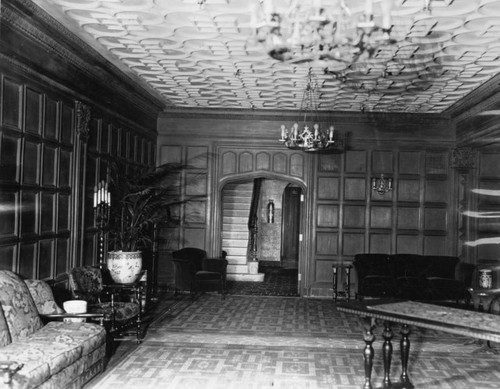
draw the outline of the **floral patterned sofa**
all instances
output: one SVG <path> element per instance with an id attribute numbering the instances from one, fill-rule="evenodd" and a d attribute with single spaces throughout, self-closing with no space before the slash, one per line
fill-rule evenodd
<path id="1" fill-rule="evenodd" d="M 44 318 L 49 316 L 64 317 L 64 312 L 54 301 L 51 289 L 45 282 L 38 280 L 23 280 L 13 272 L 0 270 L 0 369 L 4 379 L 0 384 L 0 388 L 80 388 L 94 376 L 103 370 L 106 347 L 106 331 L 101 325 L 83 322 L 49 321 L 46 325 Z"/>

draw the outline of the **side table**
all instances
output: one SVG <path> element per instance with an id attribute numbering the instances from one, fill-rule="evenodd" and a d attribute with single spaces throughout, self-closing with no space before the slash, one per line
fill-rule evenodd
<path id="1" fill-rule="evenodd" d="M 496 296 L 500 295 L 500 289 L 491 289 L 479 288 L 475 289 L 470 287 L 468 290 L 471 296 L 474 308 L 474 310 L 479 311 L 489 312 L 490 308 L 490 305 L 492 301 Z"/>
<path id="2" fill-rule="evenodd" d="M 340 297 L 349 301 L 350 299 L 350 280 L 352 264 L 339 261 L 334 261 L 332 265 L 333 275 L 333 298 L 335 302 Z M 338 290 L 339 284 L 339 277 L 342 284 L 342 288 L 340 291 Z"/>

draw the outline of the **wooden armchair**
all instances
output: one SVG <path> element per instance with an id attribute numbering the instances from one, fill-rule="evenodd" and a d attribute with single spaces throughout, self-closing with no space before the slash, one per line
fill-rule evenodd
<path id="1" fill-rule="evenodd" d="M 227 266 L 228 262 L 224 257 L 220 258 L 208 258 L 205 251 L 197 248 L 187 247 L 173 253 L 173 258 L 175 278 L 175 289 L 177 294 L 180 291 L 190 291 L 193 300 L 198 292 L 218 291 L 224 299 L 226 292 L 226 284 Z"/>

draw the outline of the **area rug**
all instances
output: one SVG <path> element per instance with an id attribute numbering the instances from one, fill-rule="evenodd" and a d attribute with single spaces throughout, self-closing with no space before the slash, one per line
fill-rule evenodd
<path id="1" fill-rule="evenodd" d="M 364 384 L 362 327 L 356 316 L 337 312 L 331 300 L 278 297 L 259 297 L 227 296 L 224 300 L 217 294 L 204 294 L 194 302 L 185 299 L 157 317 L 150 325 L 144 342 L 127 355 L 116 365 L 104 373 L 93 388 L 121 388 L 222 389 L 293 388 L 308 389 L 337 388 L 342 389 L 361 388 Z M 454 335 L 414 329 L 410 338 L 412 342 L 409 369 L 410 376 L 416 388 L 497 388 L 500 381 L 500 357 L 490 353 L 477 353 L 478 345 L 466 338 Z M 377 336 L 372 384 L 380 384 L 383 376 L 381 356 L 381 327 L 374 332 Z M 397 352 L 398 335 L 395 327 L 394 347 L 395 351 L 391 375 L 396 382 L 400 368 Z"/>
<path id="2" fill-rule="evenodd" d="M 227 281 L 227 293 L 231 295 L 243 295 L 266 296 L 281 296 L 298 297 L 298 269 L 287 269 L 269 266 L 259 268 L 259 272 L 264 274 L 264 282 Z"/>

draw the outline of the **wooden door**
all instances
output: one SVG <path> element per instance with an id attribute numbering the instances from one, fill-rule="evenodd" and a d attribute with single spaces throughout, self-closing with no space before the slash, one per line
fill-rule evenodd
<path id="1" fill-rule="evenodd" d="M 287 268 L 298 269 L 299 247 L 300 221 L 301 199 L 302 192 L 301 187 L 289 186 L 285 188 L 283 199 L 282 235 L 282 247 L 281 251 L 282 267 Z"/>

